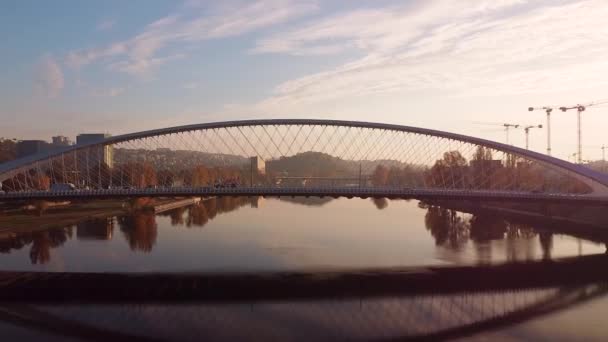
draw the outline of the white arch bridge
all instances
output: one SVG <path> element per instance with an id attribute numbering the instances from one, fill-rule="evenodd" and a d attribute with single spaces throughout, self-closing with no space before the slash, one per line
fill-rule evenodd
<path id="1" fill-rule="evenodd" d="M 255 196 L 326 196 L 440 199 L 509 200 L 608 203 L 608 175 L 549 156 L 505 144 L 458 134 L 422 128 L 379 123 L 312 119 L 272 119 L 217 122 L 158 129 L 116 136 L 85 144 L 76 145 L 0 164 L 1 200 L 130 197 L 153 196 Z M 307 180 L 287 184 L 278 180 Z"/>

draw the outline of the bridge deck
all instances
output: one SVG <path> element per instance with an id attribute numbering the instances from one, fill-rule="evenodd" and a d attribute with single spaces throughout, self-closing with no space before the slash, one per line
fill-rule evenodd
<path id="1" fill-rule="evenodd" d="M 0 193 L 0 201 L 23 200 L 93 199 L 114 198 L 149 197 L 220 196 L 263 196 L 274 197 L 287 196 L 367 198 L 423 199 L 448 200 L 513 201 L 567 203 L 594 204 L 608 204 L 608 196 L 604 196 L 581 194 L 566 194 L 511 191 L 463 190 L 404 188 L 359 187 L 255 187 L 218 188 L 208 187 L 196 187 L 190 188 L 184 187 L 136 189 L 111 189 L 60 191 L 37 191 Z"/>

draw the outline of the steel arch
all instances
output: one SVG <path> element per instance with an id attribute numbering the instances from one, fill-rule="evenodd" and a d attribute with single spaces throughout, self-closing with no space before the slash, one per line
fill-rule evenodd
<path id="1" fill-rule="evenodd" d="M 563 160 L 536 152 L 513 146 L 480 138 L 454 133 L 424 128 L 384 123 L 357 121 L 314 119 L 253 119 L 195 124 L 148 130 L 110 137 L 98 142 L 70 146 L 47 153 L 43 153 L 0 164 L 0 182 L 4 181 L 32 165 L 67 153 L 99 146 L 107 146 L 129 141 L 184 132 L 236 127 L 257 126 L 277 126 L 294 125 L 347 127 L 373 129 L 411 133 L 433 137 L 443 138 L 493 149 L 541 163 L 560 171 L 571 173 L 578 179 L 591 186 L 594 194 L 608 194 L 608 175 L 592 170 L 581 165 L 574 164 Z"/>

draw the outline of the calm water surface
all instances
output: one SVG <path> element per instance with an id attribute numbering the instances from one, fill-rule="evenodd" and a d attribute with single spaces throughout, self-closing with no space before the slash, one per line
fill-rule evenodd
<path id="1" fill-rule="evenodd" d="M 528 260 L 605 252 L 605 246 L 565 235 L 555 235 L 527 225 L 516 224 L 488 215 L 477 216 L 449 211 L 438 208 L 421 208 L 417 201 L 377 201 L 358 199 L 271 199 L 223 198 L 157 215 L 145 214 L 84 222 L 75 226 L 21 236 L 1 243 L 0 265 L 6 270 L 89 271 L 147 272 L 152 271 L 172 272 L 193 271 L 249 271 L 253 270 L 276 271 L 333 268 L 384 267 L 499 262 L 510 260 Z"/>
<path id="2" fill-rule="evenodd" d="M 434 207 L 421 207 L 417 201 L 377 201 L 357 199 L 241 199 L 210 200 L 198 205 L 159 214 L 145 214 L 88 221 L 69 227 L 19 235 L 0 241 L 0 267 L 5 270 L 89 271 L 118 272 L 274 271 L 372 267 L 472 264 L 545 259 L 558 257 L 604 253 L 606 246 L 502 219 L 493 214 L 471 215 Z M 608 283 L 594 283 L 563 287 L 557 284 L 543 288 L 477 292 L 472 279 L 472 289 L 465 293 L 326 300 L 290 300 L 219 303 L 158 304 L 148 303 L 127 304 L 59 305 L 0 303 L 0 331 L 7 340 L 35 340 L 58 341 L 95 337 L 104 340 L 129 340 L 134 336 L 171 341 L 218 340 L 378 340 L 407 338 L 509 341 L 606 340 L 608 335 L 605 319 L 608 309 Z"/>

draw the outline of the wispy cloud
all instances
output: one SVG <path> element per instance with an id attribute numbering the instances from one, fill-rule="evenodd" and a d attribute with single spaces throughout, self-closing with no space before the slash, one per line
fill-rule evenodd
<path id="1" fill-rule="evenodd" d="M 190 90 L 195 89 L 199 87 L 199 84 L 196 82 L 189 82 L 182 85 L 182 88 Z"/>
<path id="2" fill-rule="evenodd" d="M 500 1 L 472 0 L 465 3 L 441 1 L 425 1 L 411 2 L 406 5 L 366 9 L 357 9 L 327 17 L 308 24 L 301 28 L 286 32 L 279 33 L 258 41 L 253 51 L 259 53 L 285 53 L 297 55 L 337 53 L 349 49 L 357 49 L 365 51 L 390 52 L 398 48 L 402 48 L 416 40 L 426 36 L 434 27 L 452 22 L 467 22 L 481 16 L 489 17 L 507 8 L 523 4 L 523 0 L 504 0 Z"/>
<path id="3" fill-rule="evenodd" d="M 183 58 L 186 56 L 183 54 L 175 54 L 167 56 L 152 58 L 143 58 L 123 60 L 123 61 L 113 63 L 108 65 L 109 70 L 119 71 L 134 75 L 143 75 L 147 73 L 151 69 L 164 64 L 169 61 Z"/>
<path id="4" fill-rule="evenodd" d="M 107 19 L 101 21 L 97 24 L 96 29 L 99 31 L 108 31 L 114 28 L 115 24 L 116 24 L 115 20 Z"/>
<path id="5" fill-rule="evenodd" d="M 55 98 L 60 94 L 64 87 L 64 76 L 60 66 L 51 55 L 44 55 L 36 66 L 35 69 L 35 77 L 34 84 L 36 92 L 44 95 L 50 98 Z"/>
<path id="6" fill-rule="evenodd" d="M 86 50 L 72 51 L 68 53 L 65 59 L 65 64 L 70 67 L 76 69 L 89 64 L 100 59 L 115 57 L 121 55 L 125 54 L 128 50 L 127 49 L 127 44 L 123 42 L 118 42 L 106 47 Z"/>
<path id="7" fill-rule="evenodd" d="M 183 6 L 176 12 L 160 19 L 146 26 L 141 33 L 127 40 L 116 42 L 104 47 L 72 51 L 66 57 L 65 63 L 71 67 L 78 68 L 102 60 L 107 62 L 109 69 L 135 74 L 144 73 L 177 57 L 184 57 L 184 49 L 190 45 L 201 41 L 240 35 L 289 20 L 317 10 L 316 2 L 308 0 L 260 0 L 252 3 L 234 2 L 211 8 L 191 6 Z M 172 50 L 170 52 L 160 53 L 164 50 Z"/>
<path id="8" fill-rule="evenodd" d="M 354 98 L 368 95 L 411 92 L 423 90 L 437 91 L 454 96 L 505 95 L 556 91 L 608 84 L 604 76 L 608 70 L 608 63 L 604 58 L 608 53 L 608 25 L 604 24 L 608 13 L 608 6 L 601 0 L 564 1 L 560 2 L 542 1 L 531 2 L 516 0 L 493 1 L 473 0 L 468 2 L 426 1 L 406 6 L 353 10 L 310 22 L 299 28 L 271 35 L 257 42 L 254 53 L 275 53 L 295 55 L 331 54 L 356 50 L 364 56 L 337 67 L 291 80 L 277 86 L 273 96 L 258 103 L 257 107 L 282 109 L 331 100 Z"/>
<path id="9" fill-rule="evenodd" d="M 121 95 L 126 91 L 126 88 L 122 87 L 111 87 L 113 88 L 103 89 L 96 89 L 92 91 L 91 90 L 91 95 L 97 97 L 113 97 Z"/>

